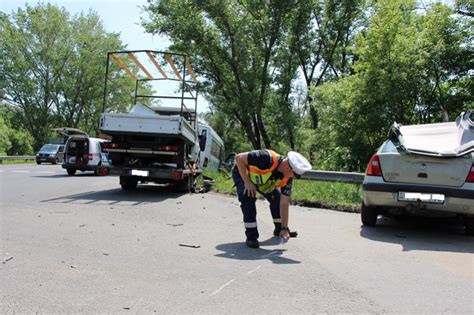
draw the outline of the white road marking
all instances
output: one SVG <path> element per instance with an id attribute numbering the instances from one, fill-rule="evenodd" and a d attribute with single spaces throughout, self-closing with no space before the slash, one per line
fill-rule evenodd
<path id="1" fill-rule="evenodd" d="M 14 170 L 11 172 L 16 173 L 28 173 L 31 171 L 19 170 Z"/>
<path id="2" fill-rule="evenodd" d="M 247 274 L 250 274 L 256 271 L 261 268 L 261 265 L 259 265 L 259 266 L 252 270 L 247 272 Z"/>
<path id="3" fill-rule="evenodd" d="M 229 285 L 236 280 L 234 279 L 233 279 L 229 281 L 222 286 L 217 290 L 210 295 L 212 296 L 218 293 L 224 288 Z"/>
<path id="4" fill-rule="evenodd" d="M 223 285 L 217 290 L 212 293 L 211 296 L 215 295 L 221 291 L 227 286 L 231 284 L 231 283 L 235 281 L 235 279 L 232 279 Z M 262 266 L 260 265 L 255 268 L 247 272 L 247 275 L 249 275 L 260 269 Z"/>

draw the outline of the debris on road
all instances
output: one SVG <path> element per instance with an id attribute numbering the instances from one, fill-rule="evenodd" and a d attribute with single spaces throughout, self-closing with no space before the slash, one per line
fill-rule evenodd
<path id="1" fill-rule="evenodd" d="M 179 244 L 179 246 L 194 248 L 200 248 L 200 245 L 183 244 Z"/>
<path id="2" fill-rule="evenodd" d="M 175 227 L 182 226 L 184 225 L 180 223 L 176 224 L 167 224 L 167 225 Z"/>
<path id="3" fill-rule="evenodd" d="M 6 264 L 6 262 L 7 262 L 13 259 L 13 256 L 11 256 L 7 258 L 1 263 Z"/>

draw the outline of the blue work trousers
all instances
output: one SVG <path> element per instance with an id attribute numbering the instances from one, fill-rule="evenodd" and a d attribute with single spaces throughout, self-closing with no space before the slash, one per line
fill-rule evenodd
<path id="1" fill-rule="evenodd" d="M 248 196 L 244 191 L 245 187 L 244 182 L 239 173 L 235 168 L 232 173 L 233 180 L 237 189 L 238 198 L 243 215 L 243 219 L 245 228 L 245 233 L 248 240 L 256 240 L 259 236 L 256 218 L 257 213 L 256 206 L 256 198 Z M 277 231 L 281 230 L 280 201 L 281 192 L 278 188 L 267 194 L 262 194 L 270 204 L 270 209 L 274 224 Z"/>

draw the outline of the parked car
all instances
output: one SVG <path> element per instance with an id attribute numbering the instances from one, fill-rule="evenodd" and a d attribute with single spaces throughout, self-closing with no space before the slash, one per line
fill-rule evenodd
<path id="1" fill-rule="evenodd" d="M 36 162 L 37 164 L 41 164 L 42 162 L 46 162 L 54 164 L 56 164 L 63 161 L 63 159 L 64 145 L 60 144 L 44 144 L 36 154 Z"/>
<path id="2" fill-rule="evenodd" d="M 455 122 L 402 126 L 396 123 L 391 127 L 388 138 L 371 158 L 366 169 L 363 185 L 363 201 L 361 209 L 361 219 L 363 224 L 369 226 L 376 226 L 378 214 L 411 214 L 427 216 L 458 216 L 464 220 L 467 234 L 474 235 L 474 109 L 460 114 Z"/>
<path id="3" fill-rule="evenodd" d="M 68 139 L 65 145 L 64 156 L 64 161 L 62 166 L 70 176 L 74 176 L 77 171 L 92 171 L 97 175 L 106 175 L 110 166 L 108 154 L 101 144 L 109 141 L 104 139 L 91 137 L 86 133 L 80 130 L 72 128 L 55 128 L 56 131 L 68 137 Z"/>

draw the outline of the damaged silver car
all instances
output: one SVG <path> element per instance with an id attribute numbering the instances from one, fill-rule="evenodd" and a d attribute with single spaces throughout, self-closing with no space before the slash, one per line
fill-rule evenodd
<path id="1" fill-rule="evenodd" d="M 390 129 L 387 139 L 369 161 L 366 171 L 363 184 L 363 201 L 361 211 L 361 219 L 363 224 L 369 226 L 375 226 L 379 214 L 410 214 L 426 216 L 457 216 L 463 219 L 466 229 L 466 234 L 474 235 L 474 110 L 470 110 L 460 114 L 454 122 L 402 126 L 395 122 Z"/>

